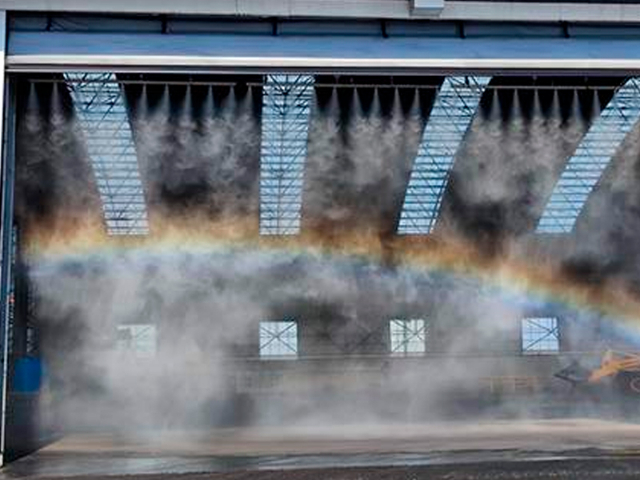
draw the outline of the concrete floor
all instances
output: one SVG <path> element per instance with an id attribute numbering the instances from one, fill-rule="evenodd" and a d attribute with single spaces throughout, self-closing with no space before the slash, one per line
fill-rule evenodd
<path id="1" fill-rule="evenodd" d="M 494 478 L 500 473 L 500 478 L 640 478 L 640 424 L 588 419 L 540 420 L 486 421 L 475 423 L 452 422 L 417 425 L 363 426 L 313 426 L 289 428 L 224 429 L 202 432 L 158 432 L 136 437 L 117 435 L 71 435 L 9 465 L 0 473 L 0 478 L 98 478 L 130 475 L 148 478 L 199 478 L 228 479 L 367 478 Z M 546 468 L 556 472 L 548 477 L 538 475 Z"/>

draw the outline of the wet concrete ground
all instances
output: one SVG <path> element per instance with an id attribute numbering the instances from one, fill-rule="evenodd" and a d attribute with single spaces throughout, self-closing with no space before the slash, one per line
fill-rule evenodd
<path id="1" fill-rule="evenodd" d="M 506 479 L 520 480 L 535 479 L 567 479 L 576 480 L 607 479 L 630 480 L 639 478 L 640 471 L 638 463 L 627 460 L 581 460 L 579 461 L 526 462 L 491 464 L 484 463 L 455 466 L 370 467 L 335 468 L 259 471 L 247 470 L 228 473 L 168 474 L 136 476 L 94 476 L 72 477 L 76 480 L 206 480 L 361 480 L 483 480 Z"/>
<path id="2" fill-rule="evenodd" d="M 474 423 L 456 422 L 419 425 L 314 427 L 233 429 L 199 432 L 157 432 L 136 438 L 119 435 L 70 435 L 4 468 L 0 478 L 74 478 L 78 480 L 103 478 L 152 479 L 176 478 L 185 480 L 207 478 L 223 480 L 250 479 L 392 479 L 597 478 L 640 479 L 640 424 L 586 419 L 566 420 L 481 422 Z"/>

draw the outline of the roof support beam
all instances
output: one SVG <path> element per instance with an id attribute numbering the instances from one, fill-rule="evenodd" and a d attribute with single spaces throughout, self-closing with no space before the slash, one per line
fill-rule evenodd
<path id="1" fill-rule="evenodd" d="M 87 150 L 90 157 L 97 185 L 102 202 L 104 218 L 108 235 L 143 235 L 148 233 L 146 205 L 138 164 L 134 141 L 129 123 L 128 113 L 120 87 L 113 74 L 82 74 L 66 73 L 65 78 L 69 84 L 79 122 L 85 138 Z"/>
<path id="2" fill-rule="evenodd" d="M 310 109 L 313 96 L 314 77 L 307 75 L 267 75 L 263 90 L 260 196 L 260 233 L 268 235 L 294 235 L 300 232 L 303 178 L 306 159 Z"/>
<path id="3" fill-rule="evenodd" d="M 607 106 L 593 123 L 574 155 L 568 162 L 555 187 L 537 227 L 537 233 L 567 233 L 572 231 L 576 221 L 588 198 L 614 154 L 625 137 L 640 118 L 640 80 L 632 78 L 619 88 Z"/>
<path id="4" fill-rule="evenodd" d="M 424 131 L 407 190 L 398 228 L 398 234 L 430 234 L 434 228 L 449 175 L 458 148 L 474 116 L 485 87 L 490 77 L 448 77 L 444 81 L 437 96 Z"/>

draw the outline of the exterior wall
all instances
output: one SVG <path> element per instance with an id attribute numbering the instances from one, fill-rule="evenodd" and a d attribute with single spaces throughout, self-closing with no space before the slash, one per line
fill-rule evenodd
<path id="1" fill-rule="evenodd" d="M 442 9 L 415 9 L 411 0 L 330 0 L 315 1 L 302 0 L 219 0 L 214 2 L 197 0 L 182 1 L 178 4 L 165 0 L 135 0 L 131 1 L 117 0 L 102 2 L 95 0 L 1 0 L 0 8 L 17 11 L 98 12 L 108 12 L 188 14 L 233 16 L 306 17 L 404 18 L 436 18 L 450 20 L 529 21 L 619 22 L 624 23 L 640 21 L 640 6 L 629 1 L 595 3 L 566 1 L 562 2 L 535 1 L 501 2 L 492 1 L 446 0 Z"/>
<path id="2" fill-rule="evenodd" d="M 540 412 L 552 405 L 560 411 L 571 390 L 568 383 L 552 376 L 566 364 L 566 359 L 554 356 L 517 357 L 513 356 L 497 356 L 493 357 L 469 355 L 465 357 L 372 358 L 321 360 L 276 361 L 248 363 L 234 372 L 236 393 L 247 402 L 246 421 L 272 421 L 285 423 L 315 416 L 330 415 L 333 421 L 339 418 L 350 421 L 373 418 L 389 421 L 438 419 L 489 413 L 496 407 L 508 408 L 509 402 L 530 413 Z"/>
<path id="3" fill-rule="evenodd" d="M 445 309 L 436 316 L 433 310 L 409 306 L 395 312 L 384 299 L 360 284 L 362 306 L 354 310 L 316 305 L 295 309 L 299 332 L 300 360 L 256 360 L 259 350 L 257 330 L 238 345 L 235 353 L 242 358 L 230 379 L 238 395 L 250 395 L 256 405 L 266 398 L 285 397 L 296 400 L 305 396 L 302 409 L 314 407 L 312 399 L 349 400 L 352 404 L 367 398 L 370 392 L 388 391 L 372 409 L 381 413 L 419 415 L 430 405 L 442 405 L 440 396 L 451 395 L 456 398 L 502 395 L 524 395 L 549 390 L 564 391 L 566 386 L 553 379 L 553 373 L 562 367 L 565 359 L 561 356 L 520 356 L 520 316 L 516 313 L 504 315 L 506 324 L 498 334 L 483 336 L 472 313 Z M 300 17 L 334 17 L 338 11 L 341 17 L 366 18 L 412 18 L 410 3 L 402 0 L 390 0 L 338 2 L 269 1 L 255 2 L 183 2 L 177 11 L 172 2 L 110 2 L 69 1 L 56 3 L 41 1 L 0 1 L 0 7 L 23 10 L 150 12 L 164 13 Z M 440 19 L 573 21 L 626 22 L 640 21 L 640 5 L 617 5 L 545 4 L 544 9 L 535 3 L 513 2 L 507 7 L 490 2 L 460 2 L 447 2 Z M 388 321 L 396 315 L 424 316 L 433 320 L 433 331 L 428 340 L 428 354 L 422 357 L 398 358 L 389 355 Z M 582 349 L 582 345 L 597 346 L 598 330 L 587 340 L 568 328 L 563 336 L 563 349 Z M 411 406 L 390 411 L 386 405 L 398 399 Z M 173 335 L 160 329 L 166 341 L 172 341 Z M 0 89 L 4 82 L 4 68 L 2 64 L 0 83 Z M 6 294 L 7 271 L 3 273 Z M 474 342 L 459 342 L 461 336 Z M 430 403 L 434 395 L 438 396 L 437 402 Z M 134 61 L 128 66 L 138 68 Z"/>
<path id="4" fill-rule="evenodd" d="M 592 26 L 555 23 L 532 23 L 521 25 L 505 22 L 421 22 L 345 19 L 333 22 L 298 19 L 234 19 L 178 17 L 150 17 L 59 15 L 13 16 L 9 36 L 7 63 L 9 71 L 81 71 L 138 72 L 146 70 L 168 72 L 281 72 L 289 70 L 314 73 L 325 72 L 336 74 L 368 71 L 383 74 L 413 73 L 430 74 L 484 72 L 538 72 L 547 74 L 576 72 L 583 74 L 640 71 L 640 42 L 636 28 L 600 24 Z M 145 41 L 139 42 L 141 31 Z"/>

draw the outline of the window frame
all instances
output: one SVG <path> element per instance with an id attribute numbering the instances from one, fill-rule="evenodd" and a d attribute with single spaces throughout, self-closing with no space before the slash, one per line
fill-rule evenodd
<path id="1" fill-rule="evenodd" d="M 558 317 L 549 315 L 550 316 L 529 316 L 521 319 L 520 328 L 520 350 L 523 355 L 555 355 L 559 354 L 561 349 L 560 332 L 560 322 Z M 550 325 L 544 324 L 550 320 Z"/>
<path id="2" fill-rule="evenodd" d="M 264 360 L 275 359 L 293 359 L 298 358 L 299 354 L 298 321 L 294 319 L 287 319 L 285 320 L 268 320 L 259 322 L 259 357 Z M 276 330 L 270 330 L 268 326 L 275 326 Z M 266 343 L 262 342 L 266 337 Z M 284 338 L 283 334 L 288 334 Z"/>
<path id="3" fill-rule="evenodd" d="M 156 356 L 158 349 L 158 335 L 157 326 L 152 323 L 132 323 L 130 324 L 120 324 L 116 326 L 116 349 L 120 352 L 134 355 L 140 358 L 151 358 Z M 131 337 L 126 346 L 120 337 L 120 331 L 126 331 L 131 332 Z M 152 332 L 149 336 L 150 340 L 146 338 L 144 343 L 139 342 L 141 335 L 147 332 Z M 147 341 L 151 344 L 146 345 Z"/>
<path id="4" fill-rule="evenodd" d="M 426 318 L 400 318 L 396 317 L 389 320 L 389 351 L 392 356 L 421 356 L 427 354 L 427 344 L 429 333 L 430 321 Z M 420 326 L 416 326 L 418 322 L 422 322 Z M 418 350 L 412 347 L 418 345 Z M 398 328 L 394 333 L 394 327 Z M 401 339 L 396 340 L 400 335 Z M 415 329 L 412 325 L 416 324 Z"/>

